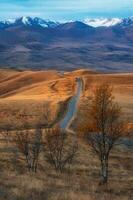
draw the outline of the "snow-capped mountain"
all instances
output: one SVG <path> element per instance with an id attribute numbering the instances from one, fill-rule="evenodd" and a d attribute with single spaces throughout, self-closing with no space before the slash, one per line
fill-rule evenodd
<path id="1" fill-rule="evenodd" d="M 0 21 L 0 28 L 4 28 L 15 25 L 33 26 L 39 26 L 45 28 L 54 28 L 59 25 L 65 23 L 61 23 L 48 20 L 45 20 L 41 18 L 35 17 L 27 17 L 23 16 L 23 17 L 18 18 L 15 20 L 11 19 L 4 21 Z M 82 21 L 81 22 L 85 24 L 96 28 L 99 27 L 109 27 L 119 25 L 123 27 L 132 26 L 133 26 L 133 17 L 128 17 L 130 18 L 119 19 L 121 18 L 99 18 L 93 19 L 87 18 Z M 73 22 L 74 24 L 74 21 L 68 21 L 67 24 Z"/>
<path id="2" fill-rule="evenodd" d="M 123 19 L 121 25 L 125 27 L 129 26 L 133 26 L 133 15 L 132 17 L 126 18 Z"/>
<path id="3" fill-rule="evenodd" d="M 23 17 L 18 20 L 22 21 L 23 24 L 28 25 L 39 25 L 43 27 L 50 27 L 48 28 L 52 27 L 52 28 L 57 26 L 58 25 L 60 24 L 57 22 L 50 21 L 48 20 L 44 20 L 40 18 L 36 17 L 35 18 L 27 17 Z"/>
<path id="4" fill-rule="evenodd" d="M 83 21 L 83 22 L 88 25 L 94 27 L 101 27 L 102 26 L 107 27 L 116 25 L 121 23 L 123 20 L 118 18 L 102 18 L 92 19 L 88 18 Z"/>
<path id="5" fill-rule="evenodd" d="M 128 17 L 130 18 L 122 18 L 124 19 L 116 18 L 99 18 L 95 19 L 85 18 L 87 19 L 83 20 L 83 24 L 84 23 L 88 25 L 96 28 L 99 27 L 109 27 L 119 25 L 123 27 L 132 26 L 133 26 L 133 17 Z"/>
<path id="6" fill-rule="evenodd" d="M 0 21 L 0 27 L 5 27 L 13 25 L 18 25 L 33 26 L 40 26 L 46 28 L 53 28 L 57 26 L 58 25 L 60 24 L 57 22 L 50 21 L 48 20 L 44 20 L 40 18 L 36 17 L 34 18 L 30 17 L 26 17 L 24 16 L 20 18 L 18 18 L 15 20 L 10 19 L 6 21 Z"/>
<path id="7" fill-rule="evenodd" d="M 132 71 L 133 64 L 133 44 L 133 17 L 122 19 L 115 18 L 111 19 L 101 19 L 78 21 L 71 21 L 62 23 L 58 23 L 41 19 L 41 18 L 22 17 L 15 20 L 9 20 L 0 22 L 0 66 L 6 66 L 20 68 L 27 67 L 35 69 L 37 68 L 42 69 L 50 69 L 54 68 L 64 70 L 73 69 L 81 66 L 85 67 L 90 66 L 96 68 L 100 70 L 115 71 Z"/>
<path id="8" fill-rule="evenodd" d="M 9 20 L 5 21 L 0 21 L 0 28 L 3 28 L 8 27 L 8 26 L 13 24 L 14 22 L 15 24 L 15 20 Z"/>

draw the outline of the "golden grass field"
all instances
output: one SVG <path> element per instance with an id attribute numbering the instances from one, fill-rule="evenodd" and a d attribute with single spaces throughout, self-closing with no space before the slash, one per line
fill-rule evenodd
<path id="1" fill-rule="evenodd" d="M 0 200 L 131 200 L 133 197 L 133 159 L 132 148 L 128 148 L 124 146 L 115 148 L 112 153 L 109 165 L 109 173 L 110 175 L 108 189 L 102 188 L 98 186 L 99 176 L 99 162 L 94 154 L 88 151 L 88 147 L 84 144 L 82 140 L 79 141 L 79 149 L 73 165 L 70 169 L 61 175 L 57 173 L 41 158 L 38 171 L 36 174 L 28 173 L 23 158 L 15 149 L 13 144 L 5 141 L 1 133 L 0 142 Z M 60 73 L 56 71 L 24 71 L 0 70 L 0 128 L 9 125 L 23 126 L 22 116 L 26 116 L 26 120 L 34 126 L 39 119 L 40 112 L 43 112 L 43 104 L 48 103 L 52 114 L 52 117 L 48 120 L 53 122 L 61 117 L 68 99 L 75 93 L 76 87 L 75 77 L 82 77 L 84 84 L 84 91 L 81 98 L 79 108 L 82 108 L 82 103 L 84 106 L 90 97 L 91 99 L 92 92 L 96 85 L 105 82 L 109 83 L 113 88 L 113 93 L 117 102 L 121 105 L 125 119 L 132 124 L 133 120 L 133 73 L 117 74 L 102 74 L 85 70 L 79 70 L 71 72 Z M 78 119 L 74 121 L 78 124 Z"/>
<path id="2" fill-rule="evenodd" d="M 76 86 L 75 77 L 81 77 L 84 81 L 84 91 L 81 99 L 81 103 L 86 100 L 86 97 L 91 97 L 93 89 L 95 88 L 95 85 L 105 82 L 109 83 L 113 88 L 113 92 L 115 99 L 119 104 L 122 108 L 123 114 L 130 124 L 131 122 L 132 124 L 133 116 L 133 73 L 117 74 L 102 74 L 86 70 L 77 70 L 77 71 L 61 73 L 56 71 L 22 71 L 4 70 L 0 70 L 0 116 L 2 120 L 0 125 L 6 123 L 7 119 L 11 120 L 11 118 L 19 124 L 19 117 L 24 113 L 28 116 L 32 116 L 34 123 L 33 121 L 33 125 L 37 119 L 42 108 L 44 103 L 49 103 L 51 111 L 53 114 L 53 118 L 57 118 L 58 114 L 64 110 L 64 105 L 67 100 L 74 94 Z"/>

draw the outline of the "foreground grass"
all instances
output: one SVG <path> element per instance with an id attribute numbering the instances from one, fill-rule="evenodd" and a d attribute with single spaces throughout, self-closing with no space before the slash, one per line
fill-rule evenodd
<path id="1" fill-rule="evenodd" d="M 125 200 L 132 199 L 133 187 L 133 173 L 132 175 L 133 167 L 133 157 L 131 149 L 128 149 L 124 147 L 115 149 L 111 154 L 110 165 L 110 178 L 108 186 L 106 187 L 99 186 L 99 163 L 96 157 L 92 153 L 88 151 L 87 147 L 80 140 L 78 153 L 73 165 L 62 174 L 56 173 L 45 161 L 42 156 L 40 160 L 38 172 L 35 174 L 27 172 L 23 158 L 17 151 L 11 143 L 6 143 L 1 137 L 0 154 L 0 200 L 116 200 Z"/>

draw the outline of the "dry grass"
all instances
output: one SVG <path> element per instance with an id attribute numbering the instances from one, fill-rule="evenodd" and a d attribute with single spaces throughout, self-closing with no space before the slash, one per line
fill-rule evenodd
<path id="1" fill-rule="evenodd" d="M 115 96 L 117 102 L 122 106 L 123 112 L 128 121 L 132 124 L 133 114 L 133 96 L 132 98 L 133 90 L 133 73 L 127 74 L 99 74 L 85 70 L 79 70 L 72 72 L 68 72 L 61 74 L 56 71 L 41 71 L 43 72 L 24 71 L 20 72 L 11 70 L 0 70 L 0 117 L 2 120 L 0 123 L 6 123 L 2 121 L 5 120 L 11 121 L 10 117 L 19 124 L 18 119 L 19 118 L 18 113 L 23 112 L 23 110 L 27 110 L 27 115 L 31 116 L 33 112 L 33 118 L 35 118 L 35 113 L 41 103 L 49 102 L 50 105 L 54 105 L 51 111 L 55 113 L 55 117 L 64 110 L 64 106 L 69 98 L 74 94 L 75 90 L 75 79 L 78 75 L 83 78 L 85 85 L 85 90 L 82 97 L 81 102 L 86 102 L 86 98 L 88 95 L 91 99 L 92 91 L 96 85 L 102 82 L 107 82 L 113 86 L 113 92 Z M 34 119 L 33 125 L 36 122 L 34 121 L 39 119 Z"/>
<path id="2" fill-rule="evenodd" d="M 45 161 L 42 157 L 40 159 L 38 172 L 35 174 L 27 172 L 23 158 L 15 149 L 13 143 L 5 143 L 1 137 L 0 154 L 0 195 L 0 199 L 3 200 L 44 200 L 42 199 L 49 200 L 125 200 L 132 199 L 133 186 L 133 176 L 132 172 L 133 160 L 131 149 L 123 148 L 118 148 L 113 151 L 111 155 L 110 164 L 110 178 L 108 188 L 104 187 L 98 185 L 99 181 L 99 163 L 96 157 L 89 151 L 85 144 L 81 140 L 79 143 L 79 149 L 78 154 L 76 158 L 72 167 L 68 170 L 61 174 L 56 173 Z"/>
<path id="3" fill-rule="evenodd" d="M 41 158 L 37 174 L 28 173 L 25 167 L 25 163 L 23 159 L 16 150 L 13 144 L 9 143 L 7 144 L 0 136 L 0 200 L 128 200 L 132 199 L 133 187 L 133 158 L 132 149 L 126 148 L 125 146 L 114 149 L 111 155 L 110 164 L 110 177 L 108 189 L 102 188 L 98 185 L 99 179 L 99 163 L 96 157 L 90 152 L 88 150 L 85 144 L 80 140 L 79 143 L 79 153 L 72 167 L 62 175 L 58 174 Z M 61 74 L 55 71 L 41 72 L 33 72 L 29 71 L 25 72 L 18 72 L 10 70 L 0 70 L 0 126 L 7 125 L 8 121 L 21 126 L 22 122 L 20 117 L 26 110 L 27 116 L 27 120 L 29 124 L 35 124 L 41 111 L 39 108 L 41 104 L 49 102 L 52 113 L 52 120 L 54 121 L 63 112 L 67 100 L 75 93 L 75 77 L 80 76 L 84 79 L 85 85 L 85 90 L 81 99 L 80 110 L 77 114 L 76 125 L 82 118 L 82 107 L 88 103 L 87 96 L 91 97 L 92 91 L 95 86 L 105 81 L 110 83 L 114 88 L 114 94 L 118 102 L 123 108 L 123 112 L 130 123 L 133 123 L 133 102 L 132 98 L 133 90 L 133 74 L 97 74 L 83 70 L 79 70 L 74 72 Z"/>
<path id="4" fill-rule="evenodd" d="M 95 86 L 105 82 L 110 84 L 111 85 L 112 85 L 113 90 L 113 94 L 115 97 L 115 99 L 119 104 L 122 108 L 124 114 L 126 118 L 132 122 L 133 120 L 133 82 L 133 73 L 126 73 L 124 74 L 104 74 L 88 75 L 84 77 L 85 87 L 85 95 L 86 97 L 89 93 L 90 97 L 92 95 L 92 91 L 95 87 Z"/>

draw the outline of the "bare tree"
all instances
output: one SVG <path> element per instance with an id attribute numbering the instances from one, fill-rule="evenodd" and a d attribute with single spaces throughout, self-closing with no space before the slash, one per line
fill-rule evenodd
<path id="1" fill-rule="evenodd" d="M 36 172 L 38 167 L 39 157 L 42 147 L 42 129 L 40 128 L 36 128 L 35 133 L 34 139 L 32 145 L 32 171 Z"/>
<path id="2" fill-rule="evenodd" d="M 75 156 L 75 155 L 77 151 L 77 143 L 73 140 L 69 140 L 67 132 L 59 129 L 60 128 L 57 128 L 53 129 L 48 129 L 46 132 L 46 139 L 44 147 L 44 154 L 47 162 L 53 166 L 54 166 L 55 170 L 60 172 L 62 173 L 66 166 L 67 165 L 71 165 Z"/>
<path id="3" fill-rule="evenodd" d="M 95 152 L 99 159 L 101 164 L 101 183 L 107 183 L 108 179 L 108 166 L 109 156 L 112 149 L 116 143 L 116 142 L 124 133 L 124 125 L 121 119 L 121 110 L 117 103 L 114 102 L 114 98 L 112 95 L 112 88 L 107 84 L 102 84 L 96 88 L 90 107 L 90 117 L 88 127 L 87 129 L 85 125 L 86 138 L 88 143 L 91 147 L 94 152 Z"/>
<path id="4" fill-rule="evenodd" d="M 38 165 L 39 157 L 41 151 L 42 141 L 42 130 L 40 129 L 35 129 L 33 133 L 30 130 L 16 131 L 16 133 L 14 137 L 14 142 L 15 142 L 18 149 L 21 154 L 25 157 L 25 162 L 26 160 L 27 166 L 29 171 L 36 172 L 37 170 Z"/>
<path id="5" fill-rule="evenodd" d="M 20 153 L 22 153 L 25 158 L 25 160 L 27 164 L 28 169 L 30 172 L 31 168 L 31 161 L 30 148 L 30 144 L 29 131 L 27 130 L 25 131 L 16 131 L 14 137 L 14 141 Z"/>

